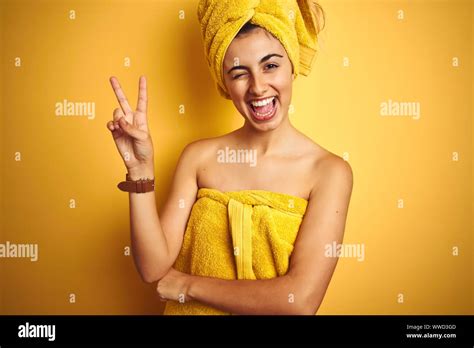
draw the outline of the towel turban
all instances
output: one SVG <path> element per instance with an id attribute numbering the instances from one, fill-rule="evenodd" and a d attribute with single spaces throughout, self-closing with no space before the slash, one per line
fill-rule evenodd
<path id="1" fill-rule="evenodd" d="M 318 29 L 316 20 L 311 10 L 311 6 L 315 5 L 312 0 L 200 0 L 198 7 L 198 18 L 200 23 L 205 55 L 213 78 L 216 82 L 219 93 L 225 98 L 230 99 L 224 83 L 223 70 L 223 61 L 228 47 L 241 28 L 248 22 L 263 28 L 277 38 L 285 49 L 292 64 L 295 77 L 299 74 L 307 76 L 310 72 L 313 59 L 316 53 Z"/>

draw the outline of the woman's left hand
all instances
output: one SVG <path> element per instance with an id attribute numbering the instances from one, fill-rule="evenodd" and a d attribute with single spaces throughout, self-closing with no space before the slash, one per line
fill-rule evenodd
<path id="1" fill-rule="evenodd" d="M 162 279 L 160 279 L 157 284 L 157 292 L 161 299 L 166 300 L 170 300 L 177 301 L 183 303 L 189 300 L 188 292 L 190 280 L 190 275 L 178 271 L 171 267 L 169 271 Z"/>

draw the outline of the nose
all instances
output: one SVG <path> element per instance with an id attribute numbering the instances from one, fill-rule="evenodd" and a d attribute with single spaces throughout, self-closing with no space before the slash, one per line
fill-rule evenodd
<path id="1" fill-rule="evenodd" d="M 265 78 L 265 77 L 260 74 L 252 74 L 252 76 L 250 80 L 249 92 L 251 95 L 260 96 L 265 95 L 268 89 L 268 84 Z"/>

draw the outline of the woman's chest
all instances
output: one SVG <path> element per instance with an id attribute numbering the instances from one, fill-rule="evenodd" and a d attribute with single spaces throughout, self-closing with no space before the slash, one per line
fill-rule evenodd
<path id="1" fill-rule="evenodd" d="M 272 159 L 249 161 L 232 161 L 229 157 L 226 161 L 207 161 L 200 166 L 197 175 L 198 188 L 213 188 L 224 192 L 256 189 L 283 193 L 308 199 L 315 182 L 314 167 L 311 161 L 303 159 L 290 159 L 284 158 Z"/>

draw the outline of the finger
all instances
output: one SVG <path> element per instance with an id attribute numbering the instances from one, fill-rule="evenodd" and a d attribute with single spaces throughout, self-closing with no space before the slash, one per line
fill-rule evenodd
<path id="1" fill-rule="evenodd" d="M 118 121 L 121 117 L 125 116 L 121 108 L 116 108 L 115 110 L 114 108 L 113 115 L 113 119 L 114 121 Z"/>
<path id="2" fill-rule="evenodd" d="M 115 129 L 114 124 L 114 122 L 113 121 L 109 121 L 107 124 L 107 128 L 111 131 L 113 131 Z"/>
<path id="3" fill-rule="evenodd" d="M 117 78 L 113 76 L 110 79 L 111 84 L 115 94 L 124 114 L 126 115 L 133 114 L 132 110 L 125 95 Z"/>
<path id="4" fill-rule="evenodd" d="M 139 89 L 137 106 L 137 110 L 146 114 L 147 110 L 147 99 L 148 101 L 147 94 L 147 88 L 146 77 L 144 76 L 140 76 L 139 83 Z"/>
<path id="5" fill-rule="evenodd" d="M 120 129 L 124 131 L 125 133 L 133 138 L 140 140 L 145 140 L 148 135 L 147 133 L 135 127 L 126 120 L 125 117 L 121 117 L 118 122 Z"/>
<path id="6" fill-rule="evenodd" d="M 111 131 L 114 139 L 116 139 L 123 135 L 124 132 L 120 127 L 117 121 L 109 121 L 107 124 L 107 128 Z"/>

